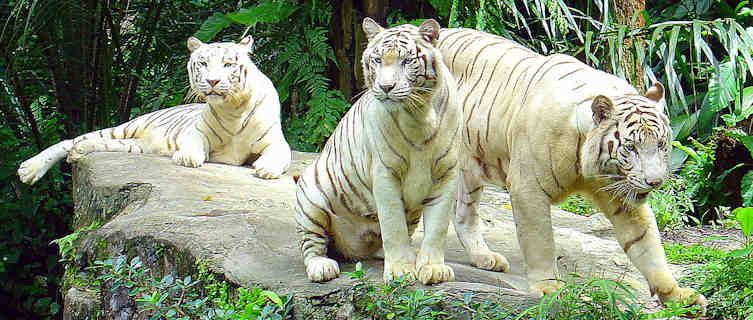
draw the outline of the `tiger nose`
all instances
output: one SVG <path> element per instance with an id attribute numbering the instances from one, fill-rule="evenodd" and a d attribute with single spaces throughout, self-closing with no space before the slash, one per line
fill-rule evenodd
<path id="1" fill-rule="evenodd" d="M 218 82 L 219 84 L 220 80 L 207 80 L 207 81 L 213 88 Z"/>
<path id="2" fill-rule="evenodd" d="M 388 93 L 396 86 L 393 84 L 380 84 L 380 88 L 382 89 L 384 93 Z"/>

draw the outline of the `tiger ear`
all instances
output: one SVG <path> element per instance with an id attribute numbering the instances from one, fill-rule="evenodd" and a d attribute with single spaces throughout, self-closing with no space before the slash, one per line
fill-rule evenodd
<path id="1" fill-rule="evenodd" d="M 610 117 L 613 111 L 613 105 L 612 101 L 608 97 L 601 95 L 598 96 L 593 99 L 592 106 L 591 106 L 593 117 L 594 122 L 598 125 L 603 121 Z"/>
<path id="2" fill-rule="evenodd" d="M 441 27 L 437 21 L 433 19 L 426 19 L 419 27 L 419 32 L 425 40 L 432 43 L 438 39 L 439 35 L 439 31 Z"/>
<path id="3" fill-rule="evenodd" d="M 202 41 L 197 38 L 192 36 L 187 40 L 187 45 L 189 52 L 192 52 L 204 44 Z"/>
<path id="4" fill-rule="evenodd" d="M 246 46 L 248 51 L 251 52 L 253 52 L 253 42 L 254 44 L 253 37 L 250 35 L 248 35 L 238 42 L 239 46 L 240 45 Z"/>
<path id="5" fill-rule="evenodd" d="M 380 32 L 384 29 L 376 22 L 372 19 L 368 17 L 366 17 L 363 21 L 362 26 L 368 40 L 370 40 Z"/>
<path id="6" fill-rule="evenodd" d="M 658 102 L 662 101 L 664 98 L 664 88 L 662 84 L 658 82 L 655 82 L 647 91 L 645 95 L 647 98 L 653 101 Z"/>

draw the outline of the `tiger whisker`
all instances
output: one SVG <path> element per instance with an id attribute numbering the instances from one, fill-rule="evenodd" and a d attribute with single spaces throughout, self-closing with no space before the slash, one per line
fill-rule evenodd
<path id="1" fill-rule="evenodd" d="M 365 88 L 367 89 L 364 89 L 352 96 L 350 103 L 353 104 L 364 94 L 370 90 L 370 88 Z"/>

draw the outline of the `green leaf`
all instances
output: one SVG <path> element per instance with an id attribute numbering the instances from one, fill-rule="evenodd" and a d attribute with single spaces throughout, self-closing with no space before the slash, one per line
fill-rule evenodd
<path id="1" fill-rule="evenodd" d="M 705 99 L 704 106 L 707 102 L 711 112 L 715 113 L 720 111 L 729 106 L 739 92 L 736 83 L 735 71 L 732 64 L 730 61 L 720 64 L 720 71 L 718 75 L 714 72 L 709 81 L 709 89 Z"/>
<path id="2" fill-rule="evenodd" d="M 202 41 L 207 42 L 211 41 L 221 30 L 229 26 L 232 22 L 225 14 L 219 13 L 215 13 L 204 22 L 196 33 L 194 33 L 194 36 Z"/>
<path id="3" fill-rule="evenodd" d="M 695 127 L 698 121 L 698 112 L 695 112 L 691 114 L 680 114 L 673 117 L 670 121 L 670 125 L 672 129 L 673 135 L 673 140 L 681 140 L 685 138 L 691 134 Z"/>
<path id="4" fill-rule="evenodd" d="M 265 290 L 261 292 L 262 296 L 266 297 L 274 303 L 281 308 L 283 308 L 283 303 L 280 297 L 275 293 L 271 291 Z"/>
<path id="5" fill-rule="evenodd" d="M 741 208 L 734 209 L 732 213 L 741 226 L 741 230 L 746 237 L 746 238 L 750 238 L 753 230 L 753 207 L 741 207 Z"/>
<path id="6" fill-rule="evenodd" d="M 753 170 L 749 170 L 743 177 L 741 181 L 741 189 L 742 205 L 746 207 L 753 207 Z"/>
<path id="7" fill-rule="evenodd" d="M 753 247 L 745 247 L 743 248 L 734 250 L 729 253 L 730 257 L 734 258 L 738 258 L 747 256 L 753 253 Z"/>
<path id="8" fill-rule="evenodd" d="M 674 147 L 670 153 L 669 166 L 670 172 L 672 172 L 678 169 L 682 166 L 689 156 L 689 154 L 679 149 L 675 148 Z"/>

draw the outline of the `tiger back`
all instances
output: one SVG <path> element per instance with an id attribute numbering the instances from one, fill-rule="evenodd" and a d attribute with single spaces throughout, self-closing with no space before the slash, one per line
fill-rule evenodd
<path id="1" fill-rule="evenodd" d="M 255 174 L 262 178 L 277 178 L 286 170 L 291 161 L 291 151 L 282 133 L 280 118 L 280 106 L 276 90 L 269 79 L 257 68 L 250 58 L 254 38 L 247 36 L 237 44 L 224 42 L 205 44 L 192 36 L 187 42 L 191 55 L 187 64 L 192 94 L 207 102 L 182 105 L 146 114 L 115 127 L 99 130 L 57 143 L 22 163 L 17 171 L 22 183 L 34 184 L 58 161 L 67 156 L 69 162 L 77 160 L 89 153 L 106 151 L 148 153 L 170 156 L 176 164 L 192 167 L 199 167 L 206 161 L 237 165 L 249 163 L 256 169 Z"/>
<path id="2" fill-rule="evenodd" d="M 618 241 L 632 262 L 648 280 L 652 293 L 658 294 L 661 301 L 678 301 L 691 298 L 690 303 L 705 306 L 707 300 L 692 289 L 680 288 L 668 269 L 653 213 L 646 200 L 650 191 L 662 184 L 666 178 L 671 136 L 669 121 L 664 112 L 664 89 L 658 82 L 643 95 L 623 79 L 592 68 L 572 57 L 560 54 L 542 56 L 510 40 L 471 29 L 442 29 L 438 45 L 448 67 L 458 81 L 458 95 L 463 111 L 463 121 L 458 194 L 454 223 L 459 238 L 474 265 L 487 270 L 505 271 L 510 267 L 506 258 L 488 248 L 481 234 L 481 224 L 477 208 L 484 181 L 507 187 L 511 198 L 517 233 L 524 259 L 531 291 L 538 294 L 551 293 L 558 289 L 550 205 L 562 201 L 568 194 L 581 193 L 589 196 L 615 226 Z"/>
<path id="3" fill-rule="evenodd" d="M 397 278 L 402 275 L 410 275 L 425 283 L 443 282 L 455 278 L 452 269 L 444 264 L 444 248 L 449 216 L 456 190 L 456 171 L 460 121 L 460 112 L 455 95 L 455 84 L 434 45 L 440 26 L 433 20 L 428 20 L 419 27 L 405 25 L 384 29 L 367 17 L 362 24 L 369 41 L 361 59 L 367 90 L 343 117 L 315 162 L 304 170 L 297 182 L 295 214 L 303 258 L 309 279 L 313 281 L 327 281 L 339 275 L 339 264 L 329 256 L 340 256 L 350 260 L 384 256 L 384 280 Z M 425 235 L 418 254 L 410 247 L 410 237 L 422 216 L 424 221 Z"/>

